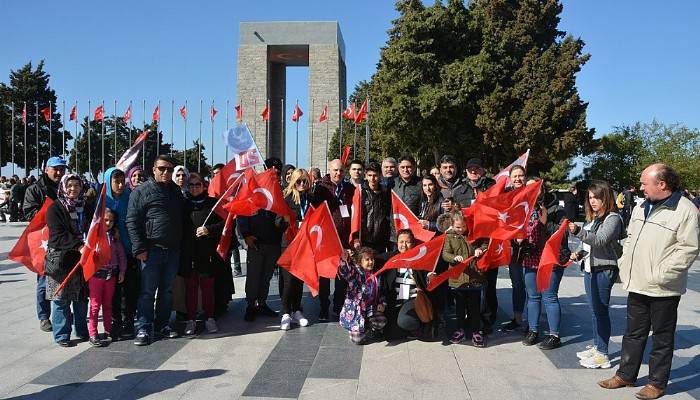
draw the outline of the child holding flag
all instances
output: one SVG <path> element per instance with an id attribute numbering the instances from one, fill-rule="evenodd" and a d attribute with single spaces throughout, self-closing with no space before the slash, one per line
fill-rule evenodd
<path id="1" fill-rule="evenodd" d="M 468 329 L 472 336 L 472 342 L 475 347 L 485 347 L 486 340 L 481 327 L 481 319 L 480 315 L 482 286 L 486 283 L 486 276 L 476 268 L 476 260 L 472 261 L 466 269 L 457 279 L 449 279 L 449 286 L 453 289 L 456 305 L 457 330 L 452 334 L 451 343 L 456 344 L 463 342 Z M 466 260 L 472 256 L 480 257 L 483 253 L 487 243 L 479 239 L 472 245 L 467 240 L 467 226 L 465 218 L 461 212 L 454 212 L 451 217 L 451 227 L 447 230 L 442 257 L 452 267 Z"/>
<path id="2" fill-rule="evenodd" d="M 103 343 L 98 336 L 98 317 L 100 309 L 102 309 L 103 317 L 103 327 L 106 335 L 109 336 L 112 326 L 112 301 L 117 281 L 123 283 L 126 270 L 126 256 L 124 248 L 120 240 L 118 230 L 115 228 L 117 219 L 116 213 L 109 208 L 105 208 L 104 220 L 107 231 L 107 236 L 110 244 L 111 256 L 109 261 L 98 270 L 95 273 L 88 281 L 90 302 L 88 328 L 90 344 L 95 347 L 102 347 Z"/>
<path id="3" fill-rule="evenodd" d="M 362 247 L 356 252 L 354 260 L 350 260 L 347 253 L 344 253 L 337 274 L 348 283 L 345 300 L 339 316 L 340 325 L 347 330 L 353 343 L 360 345 L 365 344 L 374 339 L 380 337 L 387 322 L 384 312 L 386 308 L 386 301 L 381 289 L 381 276 L 376 277 L 372 274 L 375 263 L 376 251 L 368 247 Z"/>

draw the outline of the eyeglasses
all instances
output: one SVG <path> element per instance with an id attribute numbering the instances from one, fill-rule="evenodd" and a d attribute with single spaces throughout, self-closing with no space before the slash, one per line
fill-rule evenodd
<path id="1" fill-rule="evenodd" d="M 156 168 L 159 172 L 164 173 L 166 172 L 171 173 L 174 171 L 174 167 L 158 166 Z"/>
<path id="2" fill-rule="evenodd" d="M 188 186 L 191 187 L 200 187 L 204 185 L 200 182 L 196 182 L 194 183 L 189 183 Z"/>

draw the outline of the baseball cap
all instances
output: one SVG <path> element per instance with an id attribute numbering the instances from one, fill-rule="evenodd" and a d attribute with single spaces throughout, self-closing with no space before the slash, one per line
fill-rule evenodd
<path id="1" fill-rule="evenodd" d="M 46 166 L 49 167 L 65 167 L 68 165 L 67 164 L 66 160 L 59 156 L 53 156 L 47 160 L 47 162 Z"/>
<path id="2" fill-rule="evenodd" d="M 477 158 L 472 158 L 470 159 L 469 159 L 466 165 L 466 168 L 477 167 L 483 168 L 483 164 L 481 159 Z"/>

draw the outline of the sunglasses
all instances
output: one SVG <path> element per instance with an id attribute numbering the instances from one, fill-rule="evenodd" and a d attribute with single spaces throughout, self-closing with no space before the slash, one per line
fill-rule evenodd
<path id="1" fill-rule="evenodd" d="M 295 182 L 297 185 L 308 184 L 309 182 L 309 181 L 305 179 L 299 179 Z"/>
<path id="2" fill-rule="evenodd" d="M 188 186 L 191 187 L 200 187 L 204 185 L 200 182 L 195 182 L 197 183 L 189 183 Z"/>
<path id="3" fill-rule="evenodd" d="M 169 172 L 167 173 L 171 173 L 174 171 L 174 167 L 158 166 L 155 168 L 162 173 Z"/>

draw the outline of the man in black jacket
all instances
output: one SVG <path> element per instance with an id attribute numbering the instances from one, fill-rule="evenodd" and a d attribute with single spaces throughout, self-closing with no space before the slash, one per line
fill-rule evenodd
<path id="1" fill-rule="evenodd" d="M 27 222 L 32 219 L 42 206 L 47 197 L 53 200 L 57 197 L 58 184 L 65 173 L 66 169 L 66 161 L 60 157 L 55 156 L 48 159 L 45 173 L 34 183 L 27 188 L 24 195 L 23 210 Z M 37 316 L 40 321 L 40 329 L 47 332 L 52 331 L 52 326 L 50 322 L 51 301 L 46 300 L 46 289 L 45 276 L 37 275 L 36 299 L 37 303 Z"/>
<path id="2" fill-rule="evenodd" d="M 388 249 L 390 232 L 391 226 L 390 222 L 391 208 L 391 196 L 389 191 L 380 185 L 380 176 L 381 166 L 376 162 L 372 162 L 366 167 L 365 178 L 361 186 L 361 202 L 362 206 L 361 221 L 361 231 L 359 237 L 353 237 L 353 247 L 357 249 L 361 246 L 367 246 L 372 248 L 379 253 L 385 253 Z"/>
<path id="3" fill-rule="evenodd" d="M 154 161 L 153 172 L 154 177 L 136 188 L 130 195 L 126 223 L 132 246 L 132 253 L 140 261 L 141 277 L 141 285 L 137 308 L 137 334 L 134 345 L 148 345 L 151 341 L 151 335 L 155 332 L 157 337 L 177 337 L 177 333 L 168 324 L 172 308 L 172 288 L 179 266 L 179 258 L 185 218 L 184 199 L 179 187 L 172 181 L 175 161 L 167 155 L 161 155 Z"/>

